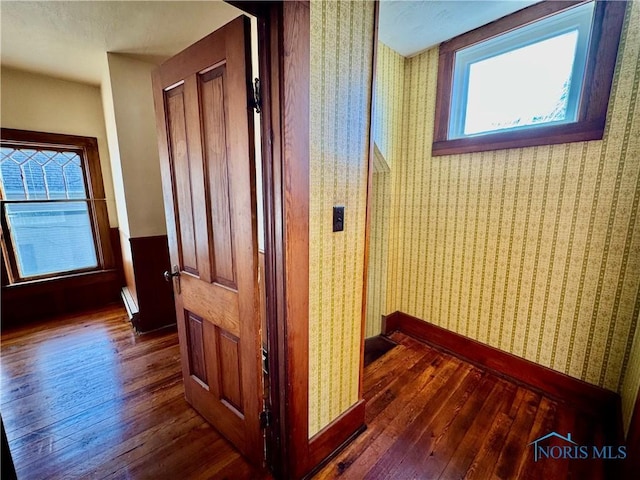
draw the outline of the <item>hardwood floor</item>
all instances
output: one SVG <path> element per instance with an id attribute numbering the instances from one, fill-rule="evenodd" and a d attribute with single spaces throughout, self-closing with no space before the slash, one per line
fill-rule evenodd
<path id="1" fill-rule="evenodd" d="M 390 337 L 400 344 L 365 369 L 364 388 L 367 402 L 366 421 L 369 428 L 317 474 L 316 479 L 340 478 L 357 479 L 542 479 L 590 479 L 619 478 L 612 469 L 616 467 L 616 461 L 544 459 L 535 462 L 530 442 L 554 430 L 564 435 L 571 431 L 574 440 L 583 445 L 607 445 L 610 440 L 609 426 L 529 389 L 515 384 L 432 348 L 400 333 L 395 333 Z"/>
<path id="2" fill-rule="evenodd" d="M 113 307 L 87 314 L 2 332 L 0 387 L 1 411 L 19 479 L 115 478 L 120 479 L 205 479 L 214 478 L 255 479 L 271 477 L 250 467 L 237 451 L 200 417 L 184 400 L 176 333 L 168 330 L 136 337 L 122 308 Z M 565 460 L 543 459 L 535 463 L 530 442 L 552 431 L 571 434 L 579 444 L 607 445 L 610 440 L 610 429 L 598 421 L 538 393 L 505 380 L 396 332 L 391 339 L 400 344 L 365 368 L 364 386 L 368 429 L 313 478 L 428 479 L 589 479 L 620 478 L 614 472 L 604 470 L 616 465 L 615 461 Z"/>
<path id="3" fill-rule="evenodd" d="M 184 400 L 176 331 L 164 331 L 138 336 L 133 333 L 123 308 L 111 307 L 92 313 L 2 332 L 0 388 L 2 395 L 0 409 L 19 479 L 35 479 L 116 478 L 120 479 L 269 478 L 248 465 L 238 452 L 197 414 Z"/>

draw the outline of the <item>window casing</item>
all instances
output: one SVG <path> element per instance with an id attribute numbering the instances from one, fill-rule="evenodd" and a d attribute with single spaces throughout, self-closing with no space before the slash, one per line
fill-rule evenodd
<path id="1" fill-rule="evenodd" d="M 92 138 L 8 129 L 2 129 L 0 160 L 0 190 L 3 256 L 10 283 L 39 280 L 114 268 L 109 237 L 109 225 L 96 139 Z"/>
<path id="2" fill-rule="evenodd" d="M 432 155 L 441 155 L 600 139 L 603 135 L 619 40 L 627 2 L 594 1 L 562 2 L 544 1 L 441 44 L 440 51 L 433 148 Z M 528 119 L 501 123 L 500 115 L 488 110 L 485 98 L 469 89 L 471 69 L 509 54 L 523 53 L 528 49 L 543 47 L 544 43 L 561 40 L 565 34 L 565 44 L 575 39 L 575 49 L 570 60 L 574 60 L 568 75 L 570 81 L 567 90 L 563 92 L 564 110 L 546 118 L 532 114 Z M 472 96 L 485 102 L 476 102 L 479 106 L 468 105 L 470 90 Z"/>

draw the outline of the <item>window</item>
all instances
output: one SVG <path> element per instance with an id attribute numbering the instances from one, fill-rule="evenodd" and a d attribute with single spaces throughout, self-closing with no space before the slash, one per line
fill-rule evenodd
<path id="1" fill-rule="evenodd" d="M 439 155 L 598 139 L 602 138 L 616 55 L 626 2 L 571 2 L 547 2 L 530 7 L 442 44 L 440 54 L 433 154 Z"/>
<path id="2" fill-rule="evenodd" d="M 105 269 L 111 257 L 108 236 L 109 228 L 96 140 L 92 138 L 3 129 L 0 149 L 0 193 L 2 216 L 2 249 L 11 283 L 89 271 Z"/>

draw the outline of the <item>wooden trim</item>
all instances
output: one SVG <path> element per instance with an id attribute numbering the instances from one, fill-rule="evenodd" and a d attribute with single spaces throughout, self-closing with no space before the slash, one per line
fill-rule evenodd
<path id="1" fill-rule="evenodd" d="M 637 477 L 638 472 L 640 472 L 640 388 L 639 388 L 628 432 L 626 437 L 627 453 L 627 458 L 624 464 L 624 476 L 623 478 L 631 480 Z"/>
<path id="2" fill-rule="evenodd" d="M 618 47 L 627 5 L 626 1 L 609 1 L 597 0 L 585 74 L 584 85 L 577 122 L 571 124 L 532 128 L 515 131 L 494 133 L 459 139 L 448 139 L 448 127 L 455 51 L 534 22 L 572 7 L 586 1 L 552 1 L 548 0 L 531 6 L 441 44 L 439 54 L 438 77 L 432 155 L 436 156 L 531 146 L 555 144 L 602 139 L 604 132 L 608 105 L 614 73 Z"/>
<path id="3" fill-rule="evenodd" d="M 90 148 L 97 145 L 97 139 L 93 137 L 80 136 L 67 134 L 43 132 L 8 128 L 1 128 L 1 138 L 15 144 L 21 144 L 26 147 L 47 148 L 67 149 L 78 150 L 84 148 Z M 105 190 L 96 190 L 98 193 Z"/>
<path id="4" fill-rule="evenodd" d="M 6 285 L 14 284 L 20 281 L 19 277 L 17 277 L 18 268 L 15 255 L 13 249 L 9 245 L 11 241 L 5 233 L 10 231 L 5 213 L 5 203 L 0 201 L 0 247 L 2 254 L 3 265 L 6 276 Z"/>
<path id="5" fill-rule="evenodd" d="M 544 126 L 518 131 L 503 132 L 474 137 L 438 141 L 434 141 L 432 147 L 432 155 L 436 156 L 478 152 L 502 149 L 516 148 L 545 145 L 549 145 L 583 141 L 598 140 L 602 138 L 605 126 L 601 119 L 590 122 L 585 122 L 562 125 Z"/>
<path id="6" fill-rule="evenodd" d="M 379 0 L 374 0 L 374 29 L 372 51 L 371 87 L 370 98 L 369 123 L 369 148 L 367 166 L 365 229 L 362 300 L 361 315 L 360 361 L 359 378 L 358 399 L 363 397 L 364 360 L 365 348 L 365 335 L 367 306 L 368 274 L 370 242 L 372 192 L 374 155 L 375 155 L 374 127 L 375 109 L 375 103 L 376 97 L 375 93 L 377 68 L 378 32 L 379 14 Z"/>
<path id="7" fill-rule="evenodd" d="M 438 151 L 442 151 L 442 147 L 435 145 L 438 143 L 448 141 L 448 134 L 449 116 L 453 78 L 454 62 L 454 55 L 447 52 L 445 48 L 445 44 L 441 44 L 439 52 L 435 111 L 434 122 L 434 134 L 432 150 L 432 155 L 437 155 Z"/>
<path id="8" fill-rule="evenodd" d="M 290 470 L 288 456 L 288 445 L 286 441 L 289 424 L 286 416 L 289 394 L 286 382 L 286 349 L 285 306 L 286 302 L 284 272 L 284 240 L 282 198 L 283 185 L 281 147 L 282 139 L 280 125 L 281 119 L 280 64 L 280 44 L 282 24 L 282 4 L 273 4 L 260 15 L 254 12 L 258 19 L 259 70 L 262 90 L 261 123 L 262 174 L 265 242 L 264 272 L 265 298 L 269 379 L 268 408 L 271 413 L 271 424 L 266 432 L 266 461 L 276 478 L 287 478 Z M 264 9 L 264 3 L 258 7 Z"/>
<path id="9" fill-rule="evenodd" d="M 267 462 L 276 478 L 300 478 L 307 468 L 308 444 L 308 262 L 309 132 L 309 75 L 310 33 L 309 2 L 263 2 L 227 0 L 231 4 L 258 18 L 259 67 L 262 91 L 261 123 L 265 228 L 265 277 L 269 374 L 271 387 L 268 401 L 273 423 L 267 430 Z"/>
<path id="10" fill-rule="evenodd" d="M 286 114 L 284 110 L 284 63 L 282 58 L 284 22 L 283 2 L 263 2 L 226 0 L 231 4 L 256 17 L 258 26 L 259 65 L 262 95 L 261 116 L 261 133 L 265 239 L 264 274 L 265 278 L 268 363 L 270 385 L 266 406 L 271 412 L 271 424 L 266 430 L 266 459 L 267 465 L 276 478 L 291 478 L 295 461 L 290 452 L 291 447 L 289 410 L 288 406 L 292 402 L 293 388 L 288 382 L 288 341 L 295 342 L 287 336 L 285 264 L 284 160 L 282 154 L 284 140 L 281 128 Z M 304 89 L 304 85 L 297 86 L 294 81 L 290 81 L 288 87 Z M 288 131 L 290 136 L 297 132 Z"/>
<path id="11" fill-rule="evenodd" d="M 440 48 L 448 53 L 452 52 L 497 36 L 543 19 L 578 5 L 590 1 L 588 0 L 569 0 L 567 1 L 558 0 L 554 1 L 544 1 L 525 8 L 485 25 L 460 35 L 443 43 Z"/>
<path id="12" fill-rule="evenodd" d="M 267 458 L 276 478 L 300 478 L 307 469 L 308 442 L 308 290 L 309 272 L 308 261 L 309 143 L 309 87 L 310 21 L 308 1 L 296 2 L 256 2 L 230 1 L 233 5 L 258 17 L 260 73 L 263 94 L 262 119 L 263 185 L 265 216 L 265 275 L 270 383 L 269 403 L 272 410 L 273 426 L 268 429 Z"/>
<path id="13" fill-rule="evenodd" d="M 603 411 L 611 415 L 609 423 L 616 428 L 620 423 L 619 395 L 613 392 L 596 386 L 471 339 L 401 312 L 395 312 L 385 318 L 383 324 L 383 334 L 389 334 L 396 329 L 434 347 L 492 371 L 496 374 L 543 392 L 551 397 L 569 403 L 582 411 L 601 415 Z"/>
<path id="14" fill-rule="evenodd" d="M 604 127 L 606 120 L 607 111 L 616 63 L 619 44 L 621 36 L 628 2 L 626 0 L 612 1 L 597 0 L 594 18 L 591 42 L 589 48 L 596 52 L 592 55 L 588 55 L 585 78 L 585 84 L 593 87 L 583 91 L 581 102 L 580 118 L 586 121 L 600 121 Z"/>
<path id="15" fill-rule="evenodd" d="M 98 266 L 86 271 L 101 271 L 115 268 L 117 256 L 113 252 L 111 234 L 100 162 L 97 139 L 92 137 L 3 128 L 0 131 L 0 136 L 3 144 L 39 149 L 60 150 L 71 150 L 77 152 L 81 157 L 83 164 L 83 172 L 87 196 L 85 200 L 88 206 Z M 51 278 L 58 274 L 22 279 L 19 276 L 14 249 L 9 245 L 10 241 L 2 234 L 2 249 L 10 282 L 15 283 L 44 278 Z M 9 232 L 2 205 L 2 228 L 4 232 Z"/>
<path id="16" fill-rule="evenodd" d="M 9 285 L 10 281 L 9 280 L 9 273 L 7 267 L 6 260 L 6 256 L 4 252 L 0 249 L 1 255 L 2 253 L 2 258 L 0 258 L 0 287 L 5 287 L 3 286 Z"/>
<path id="17" fill-rule="evenodd" d="M 305 478 L 310 478 L 322 468 L 354 439 L 359 435 L 366 430 L 365 419 L 365 402 L 362 398 L 336 419 L 311 438 L 309 441 L 309 464 L 313 469 L 305 475 Z"/>
<path id="18" fill-rule="evenodd" d="M 301 478 L 319 462 L 321 453 L 330 454 L 339 444 L 341 434 L 353 435 L 360 413 L 364 424 L 364 403 L 360 402 L 333 423 L 329 433 L 315 436 L 313 446 L 308 436 L 308 375 L 309 209 L 309 136 L 310 60 L 310 1 L 249 2 L 230 0 L 230 4 L 258 17 L 260 73 L 263 94 L 262 117 L 263 180 L 265 213 L 265 278 L 270 381 L 271 385 L 269 401 L 274 425 L 267 430 L 267 459 L 276 478 Z"/>
<path id="19" fill-rule="evenodd" d="M 103 278 L 112 278 L 117 279 L 117 272 L 114 268 L 109 270 L 103 270 L 77 273 L 44 279 L 32 280 L 4 286 L 3 292 L 20 292 L 25 291 L 32 287 L 37 287 L 42 291 L 53 291 L 57 290 L 58 286 L 64 283 L 67 288 L 75 288 L 86 285 L 92 285 L 103 282 Z"/>
<path id="20" fill-rule="evenodd" d="M 310 469 L 309 460 L 308 364 L 309 320 L 309 149 L 310 67 L 310 3 L 306 1 L 285 1 L 282 5 L 282 33 L 280 49 L 277 54 L 279 59 L 281 72 L 280 80 L 282 180 L 282 212 L 284 235 L 284 290 L 286 297 L 283 339 L 285 371 L 285 402 L 286 430 L 283 444 L 289 473 L 293 478 L 300 478 Z"/>

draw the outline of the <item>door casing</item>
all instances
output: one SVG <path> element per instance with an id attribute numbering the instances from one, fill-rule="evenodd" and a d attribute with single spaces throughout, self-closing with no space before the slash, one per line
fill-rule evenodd
<path id="1" fill-rule="evenodd" d="M 301 478 L 310 474 L 319 464 L 364 428 L 364 400 L 359 401 L 353 408 L 313 437 L 309 439 L 309 357 L 309 262 L 310 58 L 310 0 L 258 1 L 224 0 L 258 19 L 259 45 L 259 67 L 262 95 L 262 119 L 261 123 L 265 236 L 265 276 L 270 386 L 269 402 L 271 413 L 270 425 L 267 429 L 267 457 L 270 468 L 276 478 Z M 364 343 L 362 338 L 360 359 L 362 372 Z M 375 16 L 377 20 L 378 0 L 376 0 Z M 377 34 L 373 40 L 376 52 Z"/>
<path id="2" fill-rule="evenodd" d="M 309 466 L 308 409 L 308 298 L 309 268 L 308 264 L 309 186 L 309 83 L 310 26 L 308 1 L 280 1 L 266 2 L 226 0 L 231 4 L 258 18 L 259 67 L 262 98 L 261 126 L 265 231 L 265 274 L 268 350 L 270 424 L 267 430 L 267 461 L 276 478 L 302 478 L 313 466 Z"/>

